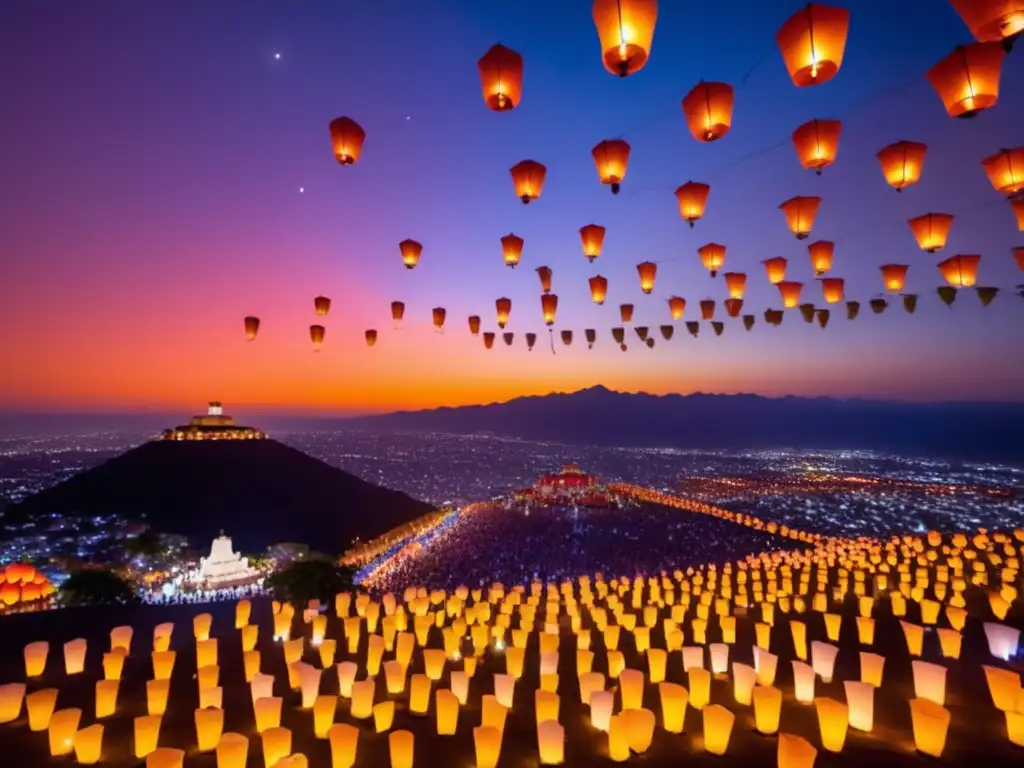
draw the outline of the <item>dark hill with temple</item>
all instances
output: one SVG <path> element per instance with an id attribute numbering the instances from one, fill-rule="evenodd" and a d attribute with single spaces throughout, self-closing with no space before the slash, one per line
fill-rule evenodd
<path id="1" fill-rule="evenodd" d="M 204 546 L 223 528 L 231 534 L 236 549 L 255 551 L 278 542 L 306 543 L 313 549 L 333 553 L 344 551 L 354 537 L 369 538 L 432 510 L 432 506 L 401 493 L 374 485 L 271 439 L 170 439 L 166 437 L 140 446 L 39 493 L 5 510 L 6 523 L 15 524 L 52 513 L 79 517 L 115 513 L 132 520 L 146 521 L 155 531 L 185 535 Z"/>

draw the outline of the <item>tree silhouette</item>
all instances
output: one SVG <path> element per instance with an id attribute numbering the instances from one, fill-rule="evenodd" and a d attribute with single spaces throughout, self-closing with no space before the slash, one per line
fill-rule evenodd
<path id="1" fill-rule="evenodd" d="M 73 572 L 60 588 L 59 597 L 62 604 L 70 606 L 123 605 L 138 602 L 134 586 L 111 571 L 90 569 Z"/>
<path id="2" fill-rule="evenodd" d="M 352 569 L 335 565 L 331 560 L 312 559 L 295 562 L 270 576 L 265 582 L 265 586 L 273 591 L 276 598 L 289 602 L 300 608 L 304 608 L 313 598 L 327 604 L 339 593 L 351 590 L 354 586 Z"/>

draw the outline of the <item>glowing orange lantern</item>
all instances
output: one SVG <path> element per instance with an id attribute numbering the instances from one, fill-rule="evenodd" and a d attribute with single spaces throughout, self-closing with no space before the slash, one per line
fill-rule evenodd
<path id="1" fill-rule="evenodd" d="M 943 248 L 946 244 L 948 236 L 954 217 L 948 214 L 934 213 L 928 213 L 907 221 L 920 248 L 926 252 L 933 253 Z"/>
<path id="2" fill-rule="evenodd" d="M 770 283 L 776 285 L 785 280 L 785 276 L 788 263 L 786 259 L 782 257 L 773 257 L 762 262 L 766 269 L 767 275 Z"/>
<path id="3" fill-rule="evenodd" d="M 725 246 L 714 243 L 708 243 L 698 249 L 698 253 L 704 266 L 710 273 L 711 277 L 717 276 L 717 270 L 721 268 L 724 263 L 726 252 Z"/>
<path id="4" fill-rule="evenodd" d="M 353 120 L 347 117 L 341 117 L 332 121 L 329 126 L 334 154 L 339 164 L 344 165 L 354 164 L 359 159 L 366 135 L 364 129 Z"/>
<path id="5" fill-rule="evenodd" d="M 896 293 L 902 291 L 905 285 L 906 276 L 908 269 L 908 265 L 892 264 L 880 266 L 884 285 L 887 291 Z"/>
<path id="6" fill-rule="evenodd" d="M 501 238 L 504 262 L 507 267 L 514 268 L 520 261 L 525 240 L 511 233 Z"/>
<path id="7" fill-rule="evenodd" d="M 1011 201 L 1011 205 L 1016 219 L 1018 228 L 1020 231 L 1024 231 L 1024 198 L 1019 198 Z"/>
<path id="8" fill-rule="evenodd" d="M 927 72 L 927 78 L 940 97 L 950 117 L 970 117 L 985 109 L 995 106 L 998 100 L 1001 69 L 1005 51 L 1000 44 L 990 42 L 959 46 Z"/>
<path id="9" fill-rule="evenodd" d="M 900 141 L 885 147 L 878 152 L 876 156 L 881 166 L 882 172 L 886 182 L 898 191 L 919 181 L 922 171 L 927 145 L 919 142 L 907 141 Z"/>
<path id="10" fill-rule="evenodd" d="M 719 82 L 705 82 L 701 81 L 682 99 L 682 107 L 691 133 L 697 140 L 707 142 L 716 140 L 726 135 L 730 129 L 734 102 L 734 90 L 731 85 Z"/>
<path id="11" fill-rule="evenodd" d="M 513 166 L 510 170 L 516 196 L 526 205 L 539 197 L 546 177 L 546 167 L 541 163 L 531 160 L 525 160 Z"/>
<path id="12" fill-rule="evenodd" d="M 825 303 L 838 303 L 844 300 L 844 280 L 841 278 L 825 278 L 821 281 L 823 292 Z"/>
<path id="13" fill-rule="evenodd" d="M 593 148 L 592 153 L 600 180 L 602 184 L 610 185 L 613 194 L 618 194 L 628 166 L 630 146 L 626 141 L 619 139 L 604 140 Z"/>
<path id="14" fill-rule="evenodd" d="M 552 271 L 549 267 L 541 266 L 536 269 L 539 278 L 541 283 L 542 290 L 545 294 L 551 292 Z"/>
<path id="15" fill-rule="evenodd" d="M 730 297 L 734 299 L 742 299 L 744 295 L 747 278 L 746 273 L 740 273 L 730 272 L 723 275 L 726 285 L 727 291 Z"/>
<path id="16" fill-rule="evenodd" d="M 995 190 L 1009 196 L 1014 194 L 1024 189 L 1024 146 L 1011 149 L 1002 149 L 998 153 L 983 160 L 982 164 Z"/>
<path id="17" fill-rule="evenodd" d="M 702 183 L 690 181 L 676 189 L 675 194 L 679 205 L 681 217 L 688 222 L 691 228 L 704 214 L 711 186 Z"/>
<path id="18" fill-rule="evenodd" d="M 436 330 L 440 331 L 443 327 L 446 317 L 446 310 L 441 307 L 432 308 L 432 316 L 433 324 Z"/>
<path id="19" fill-rule="evenodd" d="M 520 54 L 500 44 L 495 44 L 479 59 L 478 64 L 484 100 L 489 109 L 500 112 L 513 109 L 520 103 L 522 96 L 523 68 L 523 59 Z"/>
<path id="20" fill-rule="evenodd" d="M 600 41 L 602 60 L 606 70 L 621 77 L 625 77 L 638 71 L 646 64 L 650 54 L 657 17 L 657 0 L 595 0 L 592 11 L 593 18 Z"/>
<path id="21" fill-rule="evenodd" d="M 643 293 L 648 294 L 652 293 L 654 286 L 657 268 L 656 264 L 652 262 L 644 262 L 637 265 L 637 269 L 640 281 L 640 286 Z"/>
<path id="22" fill-rule="evenodd" d="M 511 299 L 502 297 L 496 300 L 496 305 L 497 323 L 499 327 L 503 329 L 507 325 L 512 305 Z"/>
<path id="23" fill-rule="evenodd" d="M 374 346 L 377 340 L 378 335 L 377 330 L 373 329 L 367 329 L 365 332 L 365 340 L 368 347 Z"/>
<path id="24" fill-rule="evenodd" d="M 331 305 L 331 300 L 327 297 L 319 296 L 314 299 L 314 310 L 316 315 L 321 316 L 326 316 L 329 312 Z"/>
<path id="25" fill-rule="evenodd" d="M 244 317 L 244 327 L 247 340 L 251 341 L 255 339 L 258 333 L 260 322 L 260 318 L 253 316 Z"/>
<path id="26" fill-rule="evenodd" d="M 958 255 L 946 259 L 937 265 L 944 278 L 951 287 L 970 287 L 976 285 L 977 272 L 981 257 L 980 255 Z"/>
<path id="27" fill-rule="evenodd" d="M 682 318 L 686 307 L 686 302 L 684 298 L 676 296 L 674 296 L 668 299 L 670 312 L 673 320 L 678 320 Z"/>
<path id="28" fill-rule="evenodd" d="M 776 40 L 793 83 L 799 88 L 827 82 L 836 75 L 842 63 L 849 26 L 849 10 L 815 3 L 811 3 L 792 15 L 783 25 L 776 35 Z"/>
<path id="29" fill-rule="evenodd" d="M 580 229 L 580 233 L 583 250 L 585 257 L 591 262 L 599 256 L 602 250 L 605 233 L 605 228 L 599 225 L 592 224 L 584 226 Z"/>
<path id="30" fill-rule="evenodd" d="M 417 265 L 421 255 L 423 246 L 415 240 L 407 239 L 399 243 L 400 251 L 402 257 L 403 263 L 407 269 L 412 269 Z"/>
<path id="31" fill-rule="evenodd" d="M 1024 246 L 1019 246 L 1012 249 L 1013 254 L 1017 265 L 1020 270 L 1024 272 Z"/>
<path id="32" fill-rule="evenodd" d="M 324 340 L 326 330 L 324 326 L 316 325 L 310 325 L 310 338 L 315 350 L 318 352 Z"/>
<path id="33" fill-rule="evenodd" d="M 805 239 L 809 234 L 813 226 L 821 201 L 821 197 L 811 196 L 804 197 L 798 196 L 788 200 L 779 206 L 786 217 L 791 232 L 799 239 Z"/>
<path id="34" fill-rule="evenodd" d="M 837 154 L 842 126 L 840 120 L 812 120 L 798 127 L 792 134 L 792 138 L 799 161 L 805 169 L 814 169 L 819 176 L 824 169 L 834 162 Z"/>
<path id="35" fill-rule="evenodd" d="M 589 278 L 589 284 L 592 300 L 597 304 L 603 304 L 606 299 L 608 282 L 606 278 L 600 275 Z"/>
<path id="36" fill-rule="evenodd" d="M 782 300 L 784 308 L 793 308 L 799 305 L 799 299 L 803 283 L 790 281 L 783 281 L 776 284 Z"/>
<path id="37" fill-rule="evenodd" d="M 808 250 L 813 269 L 816 277 L 820 277 L 826 273 L 831 269 L 834 252 L 834 243 L 830 241 L 816 241 L 808 246 Z"/>
<path id="38" fill-rule="evenodd" d="M 976 39 L 980 42 L 1003 42 L 1005 49 L 1009 50 L 1013 40 L 1024 30 L 1024 9 L 1019 0 L 951 0 L 952 5 Z"/>
<path id="39" fill-rule="evenodd" d="M 543 316 L 545 324 L 550 327 L 554 324 L 557 312 L 558 300 L 557 294 L 541 294 L 541 303 Z"/>

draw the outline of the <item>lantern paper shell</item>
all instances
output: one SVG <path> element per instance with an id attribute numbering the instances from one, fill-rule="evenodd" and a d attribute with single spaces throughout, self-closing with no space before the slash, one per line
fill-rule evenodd
<path id="1" fill-rule="evenodd" d="M 714 318 L 715 306 L 715 301 L 710 299 L 705 299 L 700 302 L 699 307 L 700 305 L 701 316 L 702 320 L 709 321 Z"/>
<path id="2" fill-rule="evenodd" d="M 421 244 L 415 240 L 407 239 L 399 243 L 400 252 L 404 266 L 408 269 L 412 269 L 418 264 L 423 248 Z"/>
<path id="3" fill-rule="evenodd" d="M 622 77 L 636 73 L 646 64 L 650 54 L 657 17 L 657 0 L 595 0 L 592 11 L 593 18 L 601 46 L 602 61 L 607 71 Z"/>
<path id="4" fill-rule="evenodd" d="M 844 301 L 844 280 L 841 278 L 822 278 L 821 283 L 823 292 L 823 296 L 826 303 L 838 303 Z"/>
<path id="5" fill-rule="evenodd" d="M 112 715 L 116 711 L 116 707 L 120 683 L 118 680 L 97 680 L 95 687 L 95 715 L 98 720 Z M 0 715 L 0 722 L 3 722 L 2 715 Z"/>
<path id="6" fill-rule="evenodd" d="M 735 715 L 731 711 L 720 705 L 714 704 L 703 707 L 702 713 L 705 748 L 710 754 L 722 755 L 726 753 L 735 719 Z"/>
<path id="7" fill-rule="evenodd" d="M 1001 44 L 992 42 L 959 46 L 927 72 L 927 78 L 939 96 L 950 117 L 970 117 L 981 111 L 995 106 L 998 102 L 1001 68 L 1006 52 Z"/>
<path id="8" fill-rule="evenodd" d="M 592 348 L 597 339 L 596 329 L 589 328 L 585 330 L 585 338 L 588 344 L 588 348 Z"/>
<path id="9" fill-rule="evenodd" d="M 83 638 L 79 638 L 65 643 L 63 648 L 65 665 L 65 673 L 69 675 L 75 675 L 83 672 L 84 668 L 87 646 L 87 641 Z"/>
<path id="10" fill-rule="evenodd" d="M 321 316 L 326 316 L 329 312 L 331 305 L 331 300 L 327 297 L 323 296 L 319 296 L 314 299 L 314 310 L 316 315 Z"/>
<path id="11" fill-rule="evenodd" d="M 541 304 L 542 312 L 545 324 L 550 327 L 554 324 L 557 313 L 558 301 L 558 295 L 549 293 L 541 295 Z"/>
<path id="12" fill-rule="evenodd" d="M 943 277 L 951 287 L 971 287 L 976 285 L 978 267 L 981 259 L 981 255 L 958 255 L 946 259 L 939 263 L 938 267 Z"/>
<path id="13" fill-rule="evenodd" d="M 820 175 L 823 169 L 835 162 L 842 128 L 841 122 L 837 120 L 812 120 L 798 127 L 792 134 L 792 138 L 798 159 L 804 168 L 814 170 Z"/>
<path id="14" fill-rule="evenodd" d="M 367 329 L 365 332 L 365 339 L 367 346 L 371 347 L 375 345 L 378 335 L 377 331 L 374 329 Z"/>
<path id="15" fill-rule="evenodd" d="M 545 293 L 550 293 L 552 285 L 552 270 L 546 266 L 537 267 L 536 269 L 541 285 L 542 291 Z"/>
<path id="16" fill-rule="evenodd" d="M 1024 231 L 1024 198 L 1011 200 L 1012 209 L 1015 216 L 1019 232 L 1020 231 Z"/>
<path id="17" fill-rule="evenodd" d="M 927 755 L 938 758 L 942 754 L 951 717 L 950 711 L 940 705 L 925 699 L 917 698 L 910 701 L 910 705 L 915 744 L 917 750 Z"/>
<path id="18" fill-rule="evenodd" d="M 897 293 L 903 290 L 905 286 L 907 272 L 909 267 L 907 265 L 893 264 L 888 264 L 880 267 L 884 286 L 886 291 L 890 292 Z"/>
<path id="19" fill-rule="evenodd" d="M 787 281 L 783 281 L 776 284 L 782 301 L 785 308 L 793 308 L 799 305 L 800 294 L 803 286 L 801 282 Z"/>
<path id="20" fill-rule="evenodd" d="M 139 716 L 134 719 L 133 727 L 134 733 L 134 750 L 136 758 L 143 758 L 157 749 L 162 719 L 162 716 Z"/>
<path id="21" fill-rule="evenodd" d="M 712 277 L 716 277 L 718 269 L 723 266 L 726 254 L 726 250 L 725 246 L 715 243 L 708 243 L 698 249 L 698 253 L 704 266 L 710 273 Z"/>
<path id="22" fill-rule="evenodd" d="M 697 182 L 689 181 L 676 189 L 675 193 L 682 218 L 689 223 L 690 227 L 704 215 L 710 191 L 710 185 Z"/>
<path id="23" fill-rule="evenodd" d="M 949 232 L 954 219 L 953 215 L 938 213 L 929 213 L 907 220 L 912 232 L 920 248 L 926 252 L 933 253 L 943 248 L 946 244 Z"/>
<path id="24" fill-rule="evenodd" d="M 628 323 L 632 322 L 634 311 L 634 306 L 631 304 L 622 304 L 620 307 L 620 318 L 622 323 Z"/>
<path id="25" fill-rule="evenodd" d="M 248 316 L 244 318 L 244 327 L 247 340 L 251 341 L 255 339 L 258 333 L 260 324 L 260 318 L 253 316 Z"/>
<path id="26" fill-rule="evenodd" d="M 484 101 L 489 109 L 500 112 L 514 109 L 521 102 L 523 82 L 523 59 L 520 54 L 500 44 L 495 44 L 483 55 L 478 62 Z"/>
<path id="27" fill-rule="evenodd" d="M 814 698 L 814 703 L 818 718 L 819 729 L 823 747 L 827 750 L 833 752 L 841 752 L 847 735 L 849 721 L 847 705 L 832 699 L 824 697 Z"/>
<path id="28" fill-rule="evenodd" d="M 776 285 L 785 280 L 786 271 L 788 263 L 786 259 L 782 257 L 773 257 L 762 262 L 765 267 L 768 278 L 770 283 Z"/>
<path id="29" fill-rule="evenodd" d="M 829 271 L 832 266 L 835 244 L 830 241 L 816 241 L 808 246 L 808 251 L 812 266 L 816 277 L 820 277 Z"/>
<path id="30" fill-rule="evenodd" d="M 525 240 L 511 233 L 501 238 L 503 257 L 505 265 L 513 268 L 519 264 Z"/>
<path id="31" fill-rule="evenodd" d="M 391 304 L 391 311 L 392 319 L 396 326 L 400 324 L 404 318 L 405 304 L 400 301 L 393 301 Z"/>
<path id="32" fill-rule="evenodd" d="M 849 25 L 849 11 L 843 8 L 811 3 L 796 12 L 785 22 L 776 35 L 776 40 L 788 72 L 794 84 L 800 88 L 827 82 L 836 75 L 842 64 Z"/>
<path id="33" fill-rule="evenodd" d="M 309 330 L 310 334 L 310 339 L 314 347 L 314 349 L 319 350 L 324 341 L 326 330 L 324 326 L 318 325 L 311 325 Z"/>
<path id="34" fill-rule="evenodd" d="M 513 166 L 510 170 L 516 196 L 526 205 L 539 197 L 545 181 L 547 168 L 542 164 L 532 160 L 525 160 Z"/>
<path id="35" fill-rule="evenodd" d="M 442 329 L 446 318 L 446 310 L 441 307 L 432 308 L 432 319 L 435 329 L 440 330 Z"/>
<path id="36" fill-rule="evenodd" d="M 74 749 L 76 760 L 80 765 L 94 765 L 101 759 L 104 726 L 100 724 L 93 724 L 79 731 L 76 735 L 74 741 Z"/>
<path id="37" fill-rule="evenodd" d="M 603 243 L 606 231 L 604 227 L 594 224 L 584 226 L 580 230 L 580 234 L 583 251 L 586 258 L 591 262 L 599 256 L 603 248 Z"/>
<path id="38" fill-rule="evenodd" d="M 496 300 L 496 307 L 497 323 L 500 329 L 506 327 L 509 317 L 512 304 L 511 299 L 503 297 Z"/>
<path id="39" fill-rule="evenodd" d="M 637 269 L 640 282 L 641 291 L 646 294 L 652 293 L 654 287 L 657 269 L 657 265 L 652 262 L 644 262 L 637 265 Z"/>
<path id="40" fill-rule="evenodd" d="M 744 296 L 747 279 L 746 273 L 740 273 L 730 272 L 723 275 L 725 281 L 728 294 L 731 299 L 742 299 Z"/>
<path id="41" fill-rule="evenodd" d="M 982 165 L 992 185 L 996 191 L 1009 196 L 1014 194 L 1024 189 L 1024 146 L 1011 149 L 1004 149 L 982 161 Z"/>
<path id="42" fill-rule="evenodd" d="M 480 331 L 481 321 L 480 316 L 469 316 L 468 320 L 469 330 L 472 335 L 478 335 Z"/>
<path id="43" fill-rule="evenodd" d="M 27 644 L 24 648 L 25 673 L 28 678 L 41 676 L 44 672 L 49 651 L 49 643 L 45 641 L 40 641 Z"/>
<path id="44" fill-rule="evenodd" d="M 799 239 L 805 239 L 811 231 L 821 203 L 821 198 L 814 196 L 797 196 L 781 204 L 780 208 L 785 216 L 791 232 Z"/>
<path id="45" fill-rule="evenodd" d="M 813 768 L 817 754 L 817 750 L 812 744 L 802 737 L 793 734 L 781 733 L 778 738 L 777 757 L 777 764 L 779 768 Z"/>
<path id="46" fill-rule="evenodd" d="M 571 345 L 573 337 L 573 334 L 571 330 L 562 330 L 560 333 L 561 339 L 564 345 L 567 346 Z"/>
<path id="47" fill-rule="evenodd" d="M 980 42 L 991 42 L 1010 41 L 1024 29 L 1024 7 L 1021 7 L 1020 0 L 951 0 L 952 5 L 976 39 Z"/>
<path id="48" fill-rule="evenodd" d="M 900 141 L 885 147 L 878 152 L 876 156 L 880 164 L 883 175 L 887 183 L 898 191 L 917 183 L 920 179 L 927 149 L 927 145 L 919 142 L 909 141 Z"/>
<path id="49" fill-rule="evenodd" d="M 48 735 L 49 747 L 51 756 L 57 757 L 70 754 L 74 748 L 74 743 L 82 713 L 81 709 L 73 708 L 56 710 L 50 718 L 48 726 Z"/>
<path id="50" fill-rule="evenodd" d="M 589 285 L 593 302 L 600 305 L 606 300 L 608 283 L 607 278 L 597 275 L 589 278 Z"/>
<path id="51" fill-rule="evenodd" d="M 673 320 L 678 320 L 683 317 L 686 305 L 686 302 L 684 298 L 678 296 L 674 296 L 669 298 L 668 302 L 671 316 Z"/>
<path id="52" fill-rule="evenodd" d="M 329 126 L 334 154 L 339 164 L 344 165 L 354 164 L 360 156 L 366 136 L 364 129 L 352 119 L 347 117 L 339 117 L 331 122 Z"/>
<path id="53" fill-rule="evenodd" d="M 734 102 L 734 90 L 731 85 L 719 82 L 700 82 L 682 99 L 682 107 L 691 134 L 699 141 L 710 142 L 725 136 L 730 129 Z"/>
<path id="54" fill-rule="evenodd" d="M 630 151 L 630 146 L 626 141 L 619 139 L 604 140 L 593 148 L 592 153 L 599 178 L 602 184 L 610 185 L 613 193 L 617 195 L 627 170 Z"/>
<path id="55" fill-rule="evenodd" d="M 728 316 L 734 318 L 739 317 L 744 304 L 743 299 L 730 298 L 725 300 L 724 304 Z M 734 625 L 731 631 L 735 631 Z M 725 618 L 733 618 L 731 617 L 722 617 Z"/>

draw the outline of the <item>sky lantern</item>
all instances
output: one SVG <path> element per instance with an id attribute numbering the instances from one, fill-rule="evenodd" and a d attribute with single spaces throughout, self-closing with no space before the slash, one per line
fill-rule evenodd
<path id="1" fill-rule="evenodd" d="M 580 230 L 580 234 L 584 255 L 591 262 L 601 254 L 606 230 L 603 226 L 593 224 L 584 226 Z"/>
<path id="2" fill-rule="evenodd" d="M 1017 222 L 1018 230 L 1020 231 L 1024 231 L 1024 197 L 1011 200 L 1011 205 Z"/>
<path id="3" fill-rule="evenodd" d="M 886 291 L 897 293 L 903 290 L 905 285 L 908 266 L 899 264 L 888 264 L 880 267 L 885 288 Z"/>
<path id="4" fill-rule="evenodd" d="M 805 239 L 809 234 L 813 226 L 822 198 L 815 196 L 798 196 L 790 199 L 781 204 L 780 208 L 786 217 L 791 232 L 799 239 Z"/>
<path id="5" fill-rule="evenodd" d="M 715 305 L 715 301 L 711 299 L 700 300 L 699 304 L 702 320 L 709 321 L 714 319 Z"/>
<path id="6" fill-rule="evenodd" d="M 344 165 L 354 164 L 359 159 L 366 135 L 364 129 L 352 119 L 347 117 L 339 117 L 332 121 L 329 126 L 334 154 L 339 164 Z"/>
<path id="7" fill-rule="evenodd" d="M 564 345 L 567 346 L 571 345 L 573 337 L 573 334 L 571 330 L 562 330 L 560 333 L 561 339 Z"/>
<path id="8" fill-rule="evenodd" d="M 791 15 L 776 34 L 776 40 L 792 82 L 800 88 L 827 82 L 836 75 L 842 64 L 849 26 L 850 12 L 843 8 L 814 3 L 810 3 Z"/>
<path id="9" fill-rule="evenodd" d="M 541 303 L 543 316 L 545 324 L 550 327 L 554 324 L 557 312 L 558 300 L 557 295 L 551 293 L 541 294 Z"/>
<path id="10" fill-rule="evenodd" d="M 593 18 L 600 42 L 603 63 L 606 70 L 623 78 L 640 70 L 647 62 L 651 49 L 658 11 L 657 0 L 595 0 L 592 11 Z"/>
<path id="11" fill-rule="evenodd" d="M 244 317 L 244 327 L 247 340 L 251 341 L 255 339 L 258 333 L 260 324 L 260 318 L 253 316 Z"/>
<path id="12" fill-rule="evenodd" d="M 637 269 L 639 277 L 641 290 L 646 294 L 651 294 L 653 290 L 654 286 L 657 268 L 656 264 L 648 261 L 637 265 Z"/>
<path id="13" fill-rule="evenodd" d="M 1009 51 L 1013 41 L 1024 29 L 1024 5 L 1018 0 L 950 0 L 952 5 L 978 42 L 1003 42 L 1005 50 Z"/>
<path id="14" fill-rule="evenodd" d="M 812 266 L 816 277 L 820 277 L 826 273 L 831 269 L 834 253 L 834 243 L 830 241 L 815 241 L 807 247 Z"/>
<path id="15" fill-rule="evenodd" d="M 704 214 L 711 186 L 703 183 L 689 181 L 676 189 L 675 194 L 679 205 L 681 217 L 688 222 L 691 228 Z"/>
<path id="16" fill-rule="evenodd" d="M 620 305 L 620 316 L 621 322 L 625 324 L 632 322 L 634 311 L 634 305 L 626 303 Z"/>
<path id="17" fill-rule="evenodd" d="M 998 153 L 983 160 L 982 165 L 996 191 L 1009 196 L 1014 194 L 1024 189 L 1024 145 L 1011 149 L 1001 149 Z"/>
<path id="18" fill-rule="evenodd" d="M 393 301 L 391 304 L 391 311 L 393 323 L 394 323 L 396 328 L 400 325 L 404 317 L 405 307 L 404 303 L 400 301 Z"/>
<path id="19" fill-rule="evenodd" d="M 411 239 L 406 239 L 399 243 L 400 251 L 404 266 L 408 269 L 413 269 L 418 263 L 422 252 L 423 246 L 418 242 Z"/>
<path id="20" fill-rule="evenodd" d="M 800 282 L 786 281 L 782 281 L 776 284 L 785 308 L 793 308 L 799 305 L 800 294 L 803 284 Z"/>
<path id="21" fill-rule="evenodd" d="M 493 346 L 495 339 L 495 332 L 483 332 L 483 342 L 486 349 L 490 350 Z"/>
<path id="22" fill-rule="evenodd" d="M 782 257 L 773 257 L 762 262 L 765 267 L 767 274 L 770 283 L 776 285 L 785 280 L 785 276 L 788 263 L 786 259 Z"/>
<path id="23" fill-rule="evenodd" d="M 805 169 L 813 169 L 820 176 L 824 168 L 834 163 L 837 154 L 842 125 L 840 120 L 811 120 L 798 127 L 792 134 L 792 138 L 799 161 Z"/>
<path id="24" fill-rule="evenodd" d="M 708 243 L 698 249 L 698 253 L 704 266 L 710 273 L 711 277 L 715 277 L 718 271 L 724 263 L 725 257 L 725 246 L 714 243 Z"/>
<path id="25" fill-rule="evenodd" d="M 316 315 L 321 316 L 326 316 L 329 312 L 331 305 L 331 300 L 327 297 L 319 296 L 314 299 L 314 310 Z"/>
<path id="26" fill-rule="evenodd" d="M 314 348 L 318 352 L 324 340 L 325 334 L 325 330 L 324 326 L 318 325 L 310 325 L 310 338 Z"/>
<path id="27" fill-rule="evenodd" d="M 941 99 L 950 117 L 972 117 L 980 111 L 996 106 L 998 100 L 1001 69 L 1005 52 L 1000 43 L 977 43 L 959 47 L 927 71 L 927 78 Z"/>
<path id="28" fill-rule="evenodd" d="M 532 351 L 535 345 L 537 336 L 536 333 L 529 332 L 525 334 L 525 339 L 528 347 L 528 351 Z"/>
<path id="29" fill-rule="evenodd" d="M 671 316 L 673 320 L 678 320 L 683 317 L 686 305 L 686 302 L 684 298 L 678 296 L 674 296 L 669 298 L 668 302 Z"/>
<path id="30" fill-rule="evenodd" d="M 373 329 L 369 329 L 365 331 L 365 338 L 367 346 L 370 347 L 374 346 L 377 340 L 378 335 L 377 330 Z"/>
<path id="31" fill-rule="evenodd" d="M 1012 249 L 1013 256 L 1019 269 L 1024 273 L 1024 246 L 1019 246 Z"/>
<path id="32" fill-rule="evenodd" d="M 504 262 L 507 267 L 514 268 L 520 261 L 525 240 L 511 233 L 501 238 Z"/>
<path id="33" fill-rule="evenodd" d="M 592 153 L 600 180 L 602 184 L 610 185 L 613 194 L 618 194 L 627 169 L 630 151 L 630 146 L 626 141 L 619 139 L 603 140 L 593 148 Z"/>
<path id="34" fill-rule="evenodd" d="M 747 277 L 745 273 L 730 272 L 723 275 L 729 297 L 735 299 L 742 299 L 744 296 Z"/>
<path id="35" fill-rule="evenodd" d="M 724 304 L 728 315 L 734 318 L 739 316 L 743 306 L 743 300 L 740 298 L 730 298 L 725 300 Z"/>
<path id="36" fill-rule="evenodd" d="M 682 99 L 682 108 L 692 135 L 699 141 L 710 142 L 725 136 L 730 129 L 734 102 L 734 88 L 726 83 L 701 81 Z"/>
<path id="37" fill-rule="evenodd" d="M 496 300 L 496 310 L 498 327 L 504 329 L 507 324 L 511 310 L 512 304 L 511 299 L 502 297 Z"/>
<path id="38" fill-rule="evenodd" d="M 533 160 L 525 160 L 518 163 L 510 169 L 516 195 L 525 205 L 540 197 L 546 176 L 546 166 Z"/>
<path id="39" fill-rule="evenodd" d="M 596 329 L 591 328 L 587 328 L 585 331 L 585 338 L 588 345 L 588 348 L 592 348 L 597 339 Z"/>
<path id="40" fill-rule="evenodd" d="M 844 280 L 841 278 L 823 278 L 821 282 L 825 303 L 838 303 L 844 301 Z"/>
<path id="41" fill-rule="evenodd" d="M 549 293 L 551 289 L 552 271 L 548 266 L 543 266 L 535 268 L 541 283 L 542 291 L 545 293 Z"/>
<path id="42" fill-rule="evenodd" d="M 943 277 L 949 285 L 957 288 L 962 287 L 971 287 L 976 285 L 978 267 L 981 259 L 981 255 L 956 255 L 944 260 L 937 265 Z"/>
<path id="43" fill-rule="evenodd" d="M 919 181 L 922 171 L 927 145 L 919 142 L 909 141 L 898 141 L 885 147 L 878 152 L 876 156 L 881 166 L 883 175 L 887 183 L 898 191 Z"/>
<path id="44" fill-rule="evenodd" d="M 446 317 L 446 310 L 442 307 L 437 307 L 432 309 L 432 316 L 433 324 L 436 330 L 441 331 L 443 327 Z"/>
<path id="45" fill-rule="evenodd" d="M 484 100 L 489 109 L 500 112 L 514 109 L 520 102 L 522 97 L 523 61 L 522 55 L 500 44 L 493 45 L 479 60 L 478 64 Z"/>
<path id="46" fill-rule="evenodd" d="M 481 324 L 481 317 L 474 315 L 473 316 L 469 316 L 468 321 L 469 329 L 472 335 L 479 335 Z"/>
<path id="47" fill-rule="evenodd" d="M 920 248 L 926 252 L 933 253 L 943 248 L 946 244 L 950 228 L 954 218 L 952 215 L 939 213 L 928 213 L 907 221 Z"/>
<path id="48" fill-rule="evenodd" d="M 589 284 L 592 300 L 599 305 L 603 304 L 607 296 L 607 289 L 608 283 L 607 279 L 599 274 L 589 278 Z"/>

